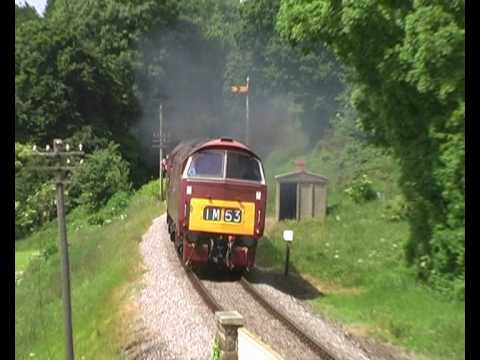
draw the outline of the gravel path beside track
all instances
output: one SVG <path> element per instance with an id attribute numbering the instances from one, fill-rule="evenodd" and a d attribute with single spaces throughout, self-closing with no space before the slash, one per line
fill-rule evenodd
<path id="1" fill-rule="evenodd" d="M 148 334 L 147 341 L 137 340 L 138 344 L 133 340 L 134 345 L 128 350 L 127 359 L 193 359 L 198 360 L 210 358 L 215 330 L 214 318 L 192 286 L 180 264 L 173 245 L 170 241 L 165 222 L 166 216 L 162 216 L 154 220 L 148 232 L 144 235 L 140 248 L 147 271 L 144 275 L 143 282 L 144 287 L 137 298 L 139 316 L 137 328 L 142 329 L 137 337 L 141 338 Z"/>

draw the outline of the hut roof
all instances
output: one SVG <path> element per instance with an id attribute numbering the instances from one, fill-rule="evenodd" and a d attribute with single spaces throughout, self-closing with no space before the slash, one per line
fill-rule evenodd
<path id="1" fill-rule="evenodd" d="M 311 183 L 321 183 L 323 184 L 328 183 L 328 178 L 323 176 L 311 173 L 305 170 L 301 170 L 293 172 L 279 175 L 275 176 L 276 181 L 282 183 L 290 182 Z"/>

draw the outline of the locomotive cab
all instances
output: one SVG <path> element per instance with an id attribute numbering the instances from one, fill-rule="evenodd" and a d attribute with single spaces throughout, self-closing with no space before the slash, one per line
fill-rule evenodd
<path id="1" fill-rule="evenodd" d="M 233 140 L 225 145 L 223 139 L 212 141 L 192 152 L 185 159 L 181 167 L 178 191 L 177 224 L 168 228 L 175 233 L 175 242 L 186 263 L 194 265 L 201 265 L 209 262 L 224 266 L 230 269 L 237 268 L 249 269 L 254 266 L 255 253 L 258 241 L 263 235 L 266 204 L 266 188 L 263 167 L 260 159 L 245 146 Z"/>

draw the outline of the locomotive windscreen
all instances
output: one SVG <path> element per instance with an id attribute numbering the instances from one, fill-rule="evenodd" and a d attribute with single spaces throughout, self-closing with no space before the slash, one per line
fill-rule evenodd
<path id="1" fill-rule="evenodd" d="M 223 174 L 224 152 L 222 151 L 208 150 L 210 151 L 205 151 L 199 152 L 193 155 L 192 159 L 187 175 L 190 177 L 205 177 L 222 178 Z"/>
<path id="2" fill-rule="evenodd" d="M 227 167 L 226 176 L 227 178 L 247 180 L 256 181 L 262 181 L 262 177 L 260 169 L 260 165 L 257 159 L 247 154 L 236 152 L 229 151 L 227 154 Z"/>
<path id="3" fill-rule="evenodd" d="M 191 178 L 221 178 L 247 180 L 251 181 L 262 182 L 263 178 L 260 161 L 255 157 L 247 153 L 236 151 L 214 150 L 203 150 L 192 155 L 190 163 L 186 175 Z"/>

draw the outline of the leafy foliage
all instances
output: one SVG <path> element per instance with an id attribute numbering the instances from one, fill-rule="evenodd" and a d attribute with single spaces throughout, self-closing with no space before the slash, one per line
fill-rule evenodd
<path id="1" fill-rule="evenodd" d="M 216 336 L 213 343 L 212 352 L 211 360 L 216 360 L 220 359 L 220 356 L 221 352 L 219 339 Z"/>
<path id="2" fill-rule="evenodd" d="M 16 238 L 21 238 L 51 218 L 53 199 L 48 191 L 47 175 L 34 172 L 30 165 L 38 165 L 39 159 L 29 160 L 28 150 L 33 143 L 43 146 L 54 138 L 60 137 L 73 144 L 83 143 L 89 151 L 105 148 L 111 140 L 121 145 L 119 149 L 133 171 L 133 178 L 137 183 L 144 180 L 145 173 L 142 167 L 139 142 L 135 140 L 130 130 L 141 116 L 135 85 L 135 68 L 141 53 L 137 47 L 139 39 L 154 27 L 158 29 L 175 20 L 177 16 L 177 7 L 173 1 L 141 1 L 134 4 L 122 1 L 106 0 L 96 2 L 94 7 L 88 0 L 72 2 L 48 1 L 45 17 L 40 18 L 31 6 L 16 7 L 15 50 L 15 148 L 16 181 L 15 200 L 16 222 Z M 84 196 L 80 202 L 78 186 L 71 197 L 74 206 L 84 202 L 93 207 L 93 201 L 100 200 L 99 206 L 103 205 L 108 192 L 88 200 Z M 122 163 L 122 173 L 131 174 Z"/>
<path id="3" fill-rule="evenodd" d="M 26 2 L 23 6 L 15 4 L 15 25 L 16 27 L 23 23 L 27 21 L 38 20 L 40 19 L 38 14 L 33 6 L 31 6 L 27 3 Z"/>
<path id="4" fill-rule="evenodd" d="M 91 209 L 101 207 L 116 190 L 128 191 L 130 179 L 137 185 L 147 179 L 149 166 L 156 166 L 150 141 L 151 133 L 157 126 L 159 100 L 166 102 L 165 118 L 169 120 L 170 140 L 205 135 L 243 134 L 244 102 L 230 94 L 230 85 L 244 82 L 248 74 L 251 80 L 251 114 L 254 121 L 253 145 L 265 155 L 278 143 L 283 151 L 277 159 L 288 159 L 289 144 L 297 153 L 304 149 L 305 135 L 311 145 L 328 136 L 332 125 L 344 134 L 345 153 L 355 154 L 358 142 L 367 139 L 396 155 L 402 167 L 401 183 L 406 204 L 394 204 L 387 211 L 392 220 L 408 215 L 411 227 L 411 237 L 405 253 L 421 275 L 432 279 L 448 274 L 461 280 L 464 269 L 464 2 L 436 0 L 395 1 L 271 0 L 245 1 L 142 0 L 131 2 L 112 0 L 66 2 L 49 0 L 44 17 L 39 17 L 31 6 L 16 6 L 15 57 L 16 224 L 16 236 L 23 236 L 41 223 L 44 215 L 52 212 L 46 177 L 28 170 L 28 144 L 43 144 L 55 137 L 83 143 L 93 152 L 103 149 L 111 155 L 96 153 L 92 170 L 106 166 L 112 191 L 104 187 L 100 171 L 95 179 L 82 175 L 87 184 L 76 183 L 69 197 L 73 206 L 83 204 Z M 343 72 L 349 85 L 348 95 L 352 105 L 338 112 L 339 97 L 344 81 Z M 47 201 L 49 208 L 41 208 L 35 201 Z M 101 156 L 115 161 L 110 169 Z M 356 166 L 355 162 L 344 161 L 339 166 Z M 114 150 L 107 145 L 112 141 L 120 146 Z"/>
<path id="5" fill-rule="evenodd" d="M 72 174 L 70 194 L 74 200 L 74 205 L 82 205 L 92 211 L 96 210 L 105 205 L 108 200 L 115 194 L 119 192 L 129 192 L 131 188 L 131 184 L 129 180 L 129 168 L 127 163 L 121 156 L 118 150 L 118 145 L 110 143 L 106 149 L 98 150 L 87 156 L 86 160 L 82 165 L 77 167 Z"/>
<path id="6" fill-rule="evenodd" d="M 16 234 L 16 238 L 19 238 L 27 234 L 44 223 L 52 219 L 56 214 L 56 206 L 54 201 L 55 195 L 55 189 L 54 185 L 48 182 L 44 182 L 33 194 L 29 196 L 23 201 L 15 201 L 15 214 Z"/>
<path id="7" fill-rule="evenodd" d="M 139 119 L 141 114 L 135 86 L 135 68 L 139 66 L 140 52 L 138 45 L 139 39 L 154 28 L 160 29 L 177 18 L 177 8 L 174 2 L 146 0 L 133 4 L 121 1 L 107 0 L 96 2 L 94 7 L 87 0 L 72 2 L 49 2 L 46 17 L 36 21 L 23 22 L 16 27 L 15 68 L 15 119 L 16 141 L 23 142 L 45 143 L 55 137 L 69 138 L 81 129 L 90 128 L 95 137 L 114 141 L 122 145 L 121 151 L 136 170 L 140 167 L 138 155 L 141 151 L 130 130 Z"/>
<path id="8" fill-rule="evenodd" d="M 364 130 L 370 135 L 373 142 L 390 148 L 400 160 L 402 167 L 401 187 L 411 209 L 411 235 L 407 250 L 407 257 L 425 277 L 438 273 L 452 277 L 463 277 L 464 269 L 464 127 L 465 102 L 464 98 L 465 30 L 463 1 L 447 2 L 439 0 L 429 1 L 383 1 L 365 0 L 343 2 L 324 0 L 306 1 L 283 0 L 277 23 L 279 31 L 293 43 L 326 43 L 347 67 L 349 79 L 353 87 L 351 99 L 357 110 Z"/>
<path id="9" fill-rule="evenodd" d="M 409 215 L 409 208 L 403 196 L 397 195 L 390 200 L 385 204 L 386 214 L 383 216 L 390 221 L 397 222 L 395 221 L 407 220 Z"/>
<path id="10" fill-rule="evenodd" d="M 338 65 L 330 52 L 322 45 L 313 46 L 307 53 L 301 47 L 293 48 L 279 36 L 275 28 L 275 24 L 280 4 L 280 0 L 262 0 L 260 1 L 246 1 L 240 8 L 240 23 L 235 34 L 236 45 L 232 52 L 227 68 L 226 78 L 232 82 L 243 81 L 243 76 L 250 75 L 252 82 L 252 90 L 256 102 L 260 104 L 269 98 L 283 94 L 289 94 L 294 103 L 300 105 L 302 127 L 309 139 L 311 144 L 315 144 L 330 125 L 329 121 L 336 109 L 336 98 L 342 89 Z M 265 116 L 259 108 L 256 116 Z"/>
<path id="11" fill-rule="evenodd" d="M 131 188 L 129 177 L 129 167 L 127 163 L 121 156 L 118 150 L 119 146 L 110 143 L 103 149 L 99 149 L 90 154 L 82 165 L 76 168 L 71 178 L 71 183 L 65 190 L 65 205 L 67 211 L 76 206 L 81 205 L 91 212 L 107 204 L 110 211 L 105 210 L 101 215 L 100 219 L 107 219 L 117 215 L 120 210 L 126 206 Z M 55 194 L 55 187 L 53 183 L 47 180 L 47 173 L 34 170 L 34 166 L 38 164 L 41 159 L 33 158 L 30 146 L 17 143 L 15 157 L 16 176 L 15 191 L 15 235 L 16 239 L 24 237 L 56 216 Z M 100 224 L 104 221 L 96 221 Z"/>
<path id="12" fill-rule="evenodd" d="M 352 198 L 355 203 L 360 203 L 372 200 L 376 198 L 376 193 L 373 188 L 371 181 L 366 174 L 355 177 L 349 187 L 345 189 L 345 193 Z"/>
<path id="13" fill-rule="evenodd" d="M 52 184 L 47 181 L 46 175 L 32 169 L 35 160 L 31 158 L 32 150 L 32 146 L 25 144 L 15 143 L 15 238 L 21 238 L 45 222 L 51 220 L 55 213 L 55 204 L 53 203 L 54 195 L 54 189 Z"/>
<path id="14" fill-rule="evenodd" d="M 120 217 L 123 220 L 127 216 L 122 213 L 128 204 L 132 194 L 124 191 L 119 191 L 112 196 L 108 201 L 106 205 L 100 210 L 96 212 L 92 213 L 87 209 L 87 213 L 91 214 L 87 218 L 87 223 L 91 225 L 100 225 L 107 224 L 113 221 L 113 219 Z"/>

